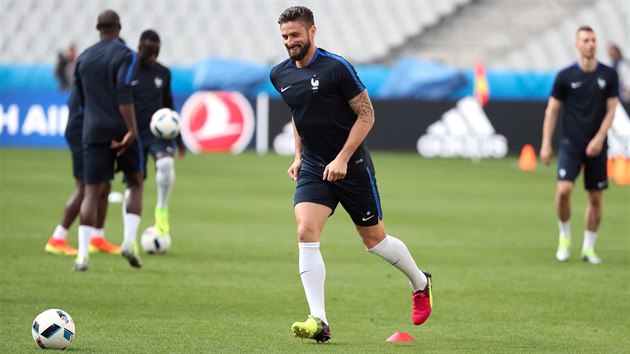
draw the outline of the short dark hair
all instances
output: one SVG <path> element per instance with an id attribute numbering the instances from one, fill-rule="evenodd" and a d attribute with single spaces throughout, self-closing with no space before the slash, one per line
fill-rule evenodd
<path id="1" fill-rule="evenodd" d="M 97 24 L 96 28 L 102 33 L 113 33 L 121 29 L 120 19 L 118 15 L 115 11 L 111 10 L 103 10 L 99 15 L 97 19 Z"/>
<path id="2" fill-rule="evenodd" d="M 309 8 L 302 6 L 294 6 L 290 7 L 283 11 L 278 20 L 278 24 L 282 24 L 288 22 L 296 21 L 300 22 L 305 25 L 306 28 L 311 28 L 314 24 L 314 17 L 312 12 Z"/>
<path id="3" fill-rule="evenodd" d="M 160 38 L 157 32 L 151 29 L 147 30 L 146 30 L 141 34 L 140 38 L 140 42 L 147 41 L 155 42 L 160 43 Z"/>
<path id="4" fill-rule="evenodd" d="M 582 31 L 589 32 L 590 32 L 594 33 L 593 29 L 589 26 L 587 25 L 583 25 L 579 27 L 576 33 L 578 33 Z"/>

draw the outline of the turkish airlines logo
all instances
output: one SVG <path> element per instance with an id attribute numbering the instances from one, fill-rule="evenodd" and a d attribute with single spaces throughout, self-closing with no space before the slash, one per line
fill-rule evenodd
<path id="1" fill-rule="evenodd" d="M 205 152 L 231 152 L 237 154 L 243 151 L 249 144 L 254 132 L 254 114 L 250 102 L 239 92 L 216 92 L 202 91 L 194 94 L 187 99 L 182 109 L 181 136 L 188 149 L 196 153 Z"/>

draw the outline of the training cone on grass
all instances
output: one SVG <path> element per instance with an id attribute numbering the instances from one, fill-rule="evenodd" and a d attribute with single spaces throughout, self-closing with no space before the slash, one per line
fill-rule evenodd
<path id="1" fill-rule="evenodd" d="M 525 144 L 522 149 L 521 152 L 518 163 L 521 170 L 527 171 L 534 170 L 536 167 L 537 162 L 536 159 L 536 154 L 534 149 L 531 144 Z"/>
<path id="2" fill-rule="evenodd" d="M 626 159 L 625 157 L 620 155 L 615 158 L 613 164 L 613 178 L 618 185 L 630 185 L 630 159 Z"/>
<path id="3" fill-rule="evenodd" d="M 395 332 L 395 333 L 390 336 L 390 337 L 386 339 L 386 341 L 391 342 L 415 342 L 415 339 L 407 333 L 405 332 Z"/>
<path id="4" fill-rule="evenodd" d="M 609 156 L 607 160 L 607 176 L 612 179 L 614 180 L 615 178 L 615 159 Z"/>

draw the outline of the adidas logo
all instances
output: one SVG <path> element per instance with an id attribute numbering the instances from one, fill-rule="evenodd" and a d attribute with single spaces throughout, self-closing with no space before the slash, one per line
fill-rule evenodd
<path id="1" fill-rule="evenodd" d="M 290 122 L 283 126 L 282 132 L 274 138 L 273 144 L 273 148 L 276 153 L 280 155 L 286 156 L 295 155 L 295 142 L 292 123 Z"/>
<path id="2" fill-rule="evenodd" d="M 508 150 L 507 139 L 502 135 L 496 133 L 482 107 L 474 97 L 468 96 L 457 102 L 456 106 L 443 114 L 440 120 L 429 126 L 425 135 L 421 136 L 417 143 L 417 150 L 422 157 L 436 157 L 499 158 L 506 157 Z"/>

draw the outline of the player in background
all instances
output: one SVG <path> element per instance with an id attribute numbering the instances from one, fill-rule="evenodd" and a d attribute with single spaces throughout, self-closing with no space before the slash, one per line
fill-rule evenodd
<path id="1" fill-rule="evenodd" d="M 80 208 L 79 245 L 78 254 L 75 264 L 75 271 L 86 271 L 88 267 L 88 246 L 91 238 L 94 234 L 98 216 L 98 202 L 105 189 L 108 182 L 113 179 L 115 170 L 123 170 L 130 193 L 124 223 L 124 237 L 121 253 L 133 267 L 141 268 L 137 241 L 137 235 L 142 206 L 143 178 L 143 164 L 134 108 L 131 83 L 137 66 L 137 55 L 119 40 L 121 26 L 118 14 L 110 9 L 99 13 L 97 27 L 101 40 L 85 50 L 76 61 L 75 80 L 80 103 L 84 108 L 83 137 L 85 178 L 85 195 Z"/>
<path id="2" fill-rule="evenodd" d="M 45 246 L 45 252 L 53 254 L 74 256 L 78 255 L 78 250 L 70 246 L 66 241 L 68 230 L 78 215 L 84 195 L 84 178 L 82 136 L 83 120 L 83 107 L 79 106 L 79 101 L 76 91 L 76 86 L 72 84 L 68 102 L 69 114 L 65 133 L 65 137 L 71 151 L 73 174 L 75 181 L 75 190 L 66 203 L 62 218 Z M 120 254 L 120 247 L 109 243 L 105 238 L 104 224 L 108 205 L 108 195 L 112 185 L 107 182 L 98 203 L 98 213 L 94 235 L 90 241 L 89 252 L 94 253 L 101 252 L 115 254 Z"/>
<path id="3" fill-rule="evenodd" d="M 295 142 L 295 159 L 288 171 L 290 178 L 297 182 L 294 198 L 294 209 L 297 225 L 300 275 L 310 311 L 307 321 L 294 323 L 291 329 L 295 336 L 323 342 L 330 340 L 331 336 L 325 309 L 324 290 L 326 271 L 320 248 L 321 233 L 329 217 L 340 203 L 349 214 L 368 252 L 378 255 L 394 266 L 407 277 L 412 289 L 412 321 L 417 325 L 424 323 L 432 312 L 431 275 L 420 270 L 405 244 L 396 237 L 387 234 L 383 222 L 373 163 L 364 140 L 374 124 L 374 112 L 368 93 L 350 63 L 343 58 L 315 46 L 316 28 L 311 10 L 305 7 L 297 6 L 286 9 L 279 17 L 280 31 L 290 58 L 275 66 L 270 73 L 272 83 L 291 110 Z"/>
<path id="4" fill-rule="evenodd" d="M 620 93 L 620 100 L 624 103 L 630 103 L 630 59 L 624 57 L 622 52 L 619 46 L 615 44 L 611 43 L 608 46 L 608 53 L 610 58 L 612 62 L 612 68 L 616 70 L 619 79 Z"/>
<path id="5" fill-rule="evenodd" d="M 140 63 L 135 80 L 132 82 L 134 104 L 140 138 L 142 142 L 142 152 L 145 163 L 145 179 L 147 174 L 146 165 L 148 154 L 152 155 L 155 162 L 156 171 L 157 201 L 155 209 L 155 228 L 157 236 L 163 236 L 170 233 L 168 213 L 168 201 L 175 181 L 174 154 L 177 149 L 179 158 L 184 157 L 186 151 L 181 138 L 170 140 L 159 139 L 152 134 L 149 127 L 152 115 L 159 109 L 166 107 L 174 109 L 173 99 L 171 89 L 171 74 L 168 68 L 157 62 L 161 44 L 159 36 L 155 31 L 149 29 L 142 33 L 139 40 L 138 53 Z"/>
<path id="6" fill-rule="evenodd" d="M 558 152 L 557 185 L 555 203 L 558 218 L 559 242 L 556 257 L 562 263 L 570 258 L 571 244 L 570 219 L 571 215 L 570 200 L 575 181 L 583 165 L 584 170 L 584 184 L 588 198 L 585 219 L 585 229 L 581 256 L 583 260 L 592 264 L 600 264 L 601 260 L 594 251 L 598 228 L 602 217 L 603 197 L 603 190 L 608 187 L 607 170 L 607 133 L 612 124 L 618 99 L 619 87 L 617 74 L 615 70 L 597 61 L 596 56 L 597 43 L 594 31 L 589 26 L 581 26 L 577 32 L 575 45 L 579 54 L 577 62 L 559 72 L 556 77 L 545 113 L 540 154 L 541 159 L 545 164 L 549 164 L 553 153 L 552 140 L 559 112 L 563 108 L 562 122 L 563 130 Z"/>

